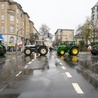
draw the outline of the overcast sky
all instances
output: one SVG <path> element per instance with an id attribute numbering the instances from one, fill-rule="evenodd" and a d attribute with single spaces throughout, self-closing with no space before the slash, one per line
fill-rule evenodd
<path id="1" fill-rule="evenodd" d="M 91 17 L 91 8 L 96 4 L 98 0 L 13 0 L 17 2 L 22 5 L 23 10 L 29 14 L 30 18 L 30 20 L 34 22 L 35 29 L 36 28 L 39 32 L 39 28 L 40 28 L 42 24 L 46 24 L 50 29 L 50 33 L 54 34 L 55 33 L 57 29 L 76 29 L 79 24 L 83 24 L 87 17 Z"/>

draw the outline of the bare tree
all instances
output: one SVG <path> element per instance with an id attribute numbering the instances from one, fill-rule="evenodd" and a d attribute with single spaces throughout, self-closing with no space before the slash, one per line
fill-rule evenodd
<path id="1" fill-rule="evenodd" d="M 91 22 L 89 18 L 87 18 L 86 21 L 83 26 L 83 37 L 86 42 L 87 45 L 88 43 L 88 39 L 92 33 L 93 30 L 91 28 Z"/>
<path id="2" fill-rule="evenodd" d="M 39 30 L 39 32 L 42 37 L 42 38 L 49 37 L 47 36 L 51 33 L 49 33 L 50 29 L 46 24 L 42 24 L 42 25 Z"/>

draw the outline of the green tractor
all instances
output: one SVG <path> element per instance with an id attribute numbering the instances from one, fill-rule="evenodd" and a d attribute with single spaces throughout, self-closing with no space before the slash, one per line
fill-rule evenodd
<path id="1" fill-rule="evenodd" d="M 6 52 L 6 48 L 5 47 L 1 42 L 0 40 L 0 56 L 3 56 Z"/>
<path id="2" fill-rule="evenodd" d="M 58 46 L 57 50 L 57 54 L 60 55 L 64 55 L 66 52 L 70 55 L 74 55 L 74 56 L 78 55 L 79 51 L 79 47 L 75 44 L 75 41 L 65 41 L 63 45 Z"/>

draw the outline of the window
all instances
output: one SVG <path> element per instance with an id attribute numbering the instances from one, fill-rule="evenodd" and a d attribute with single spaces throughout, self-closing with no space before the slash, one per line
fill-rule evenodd
<path id="1" fill-rule="evenodd" d="M 18 17 L 16 21 L 18 24 Z"/>
<path id="2" fill-rule="evenodd" d="M 97 7 L 97 13 L 98 11 L 98 5 Z"/>
<path id="3" fill-rule="evenodd" d="M 4 32 L 4 26 L 1 26 L 1 31 Z"/>
<path id="4" fill-rule="evenodd" d="M 21 12 L 21 18 L 23 16 Z"/>
<path id="5" fill-rule="evenodd" d="M 18 9 L 16 11 L 18 14 Z"/>
<path id="6" fill-rule="evenodd" d="M 92 20 L 94 20 L 94 13 L 92 16 Z"/>
<path id="7" fill-rule="evenodd" d="M 14 16 L 12 15 L 10 15 L 10 21 L 14 21 Z"/>
<path id="8" fill-rule="evenodd" d="M 4 15 L 2 13 L 1 18 L 1 20 L 4 20 Z"/>
<path id="9" fill-rule="evenodd" d="M 1 4 L 1 9 L 4 9 L 4 3 Z"/>
<path id="10" fill-rule="evenodd" d="M 10 32 L 14 32 L 14 26 L 10 26 Z"/>
<path id="11" fill-rule="evenodd" d="M 24 26 L 24 20 L 22 23 L 22 26 Z"/>

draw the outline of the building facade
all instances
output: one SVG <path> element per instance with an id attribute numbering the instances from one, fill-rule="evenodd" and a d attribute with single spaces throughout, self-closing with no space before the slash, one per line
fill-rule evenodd
<path id="1" fill-rule="evenodd" d="M 93 23 L 93 24 L 97 25 L 98 23 L 98 1 L 91 9 L 91 19 Z"/>
<path id="2" fill-rule="evenodd" d="M 91 9 L 91 23 L 93 24 L 93 28 L 94 30 L 93 31 L 88 38 L 88 44 L 92 42 L 98 42 L 98 1 Z M 79 44 L 79 40 L 80 42 L 82 39 L 86 44 L 85 40 L 83 40 L 83 35 L 82 36 L 83 31 L 83 27 L 81 28 L 77 31 L 76 30 L 75 40 L 77 43 L 78 44 Z"/>
<path id="3" fill-rule="evenodd" d="M 94 28 L 94 30 L 91 36 L 92 40 L 96 42 L 97 41 L 98 43 L 98 1 L 91 9 L 91 20 L 93 24 Z"/>
<path id="4" fill-rule="evenodd" d="M 74 30 L 72 29 L 58 29 L 55 34 L 55 37 L 56 45 L 58 45 L 62 44 L 66 41 L 73 41 L 74 39 Z"/>
<path id="5" fill-rule="evenodd" d="M 4 35 L 3 36 L 4 41 L 3 39 L 3 41 L 7 48 L 9 47 L 13 47 L 15 48 L 17 43 L 22 42 L 24 43 L 22 44 L 26 44 L 27 43 L 28 45 L 30 38 L 30 34 L 33 33 L 34 33 L 34 23 L 28 18 L 30 18 L 28 14 L 28 12 L 27 14 L 24 10 L 23 12 L 22 6 L 18 3 L 12 0 L 0 0 L 0 34 Z"/>

